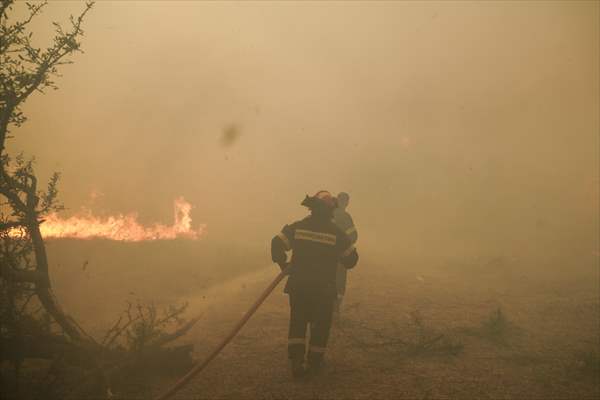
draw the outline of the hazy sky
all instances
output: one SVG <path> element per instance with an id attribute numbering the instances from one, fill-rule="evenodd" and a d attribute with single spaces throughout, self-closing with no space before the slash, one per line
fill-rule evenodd
<path id="1" fill-rule="evenodd" d="M 77 54 L 58 82 L 60 90 L 32 97 L 24 108 L 30 121 L 16 132 L 9 148 L 36 156 L 42 177 L 55 170 L 62 171 L 61 198 L 72 211 L 89 203 L 91 191 L 103 193 L 92 207 L 100 214 L 138 210 L 143 220 L 170 222 L 172 200 L 181 194 L 194 205 L 194 221 L 208 224 L 209 234 L 242 242 L 265 241 L 285 223 L 304 215 L 299 203 L 305 194 L 322 189 L 351 192 L 351 206 L 365 246 L 425 251 L 440 244 L 457 250 L 489 245 L 499 252 L 574 240 L 586 251 L 597 248 L 598 215 L 600 104 L 600 7 L 598 2 L 324 2 L 101 2 L 97 4 L 85 23 L 84 54 Z M 50 23 L 82 10 L 82 3 L 53 1 L 33 27 L 41 44 L 50 37 Z M 236 140 L 226 146 L 220 138 L 228 128 L 240 133 Z"/>

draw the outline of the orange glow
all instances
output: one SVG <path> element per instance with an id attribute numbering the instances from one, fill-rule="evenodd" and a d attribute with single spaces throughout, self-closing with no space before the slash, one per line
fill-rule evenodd
<path id="1" fill-rule="evenodd" d="M 201 237 L 206 226 L 202 225 L 196 229 L 192 229 L 190 213 L 192 206 L 180 196 L 174 202 L 174 223 L 170 226 L 155 224 L 147 227 L 140 224 L 135 213 L 105 217 L 95 217 L 89 210 L 74 216 L 64 219 L 54 213 L 46 216 L 40 227 L 41 234 L 45 239 L 58 238 L 93 239 L 98 238 L 112 240 L 132 242 L 160 240 L 170 240 L 178 238 L 183 238 L 195 240 Z"/>

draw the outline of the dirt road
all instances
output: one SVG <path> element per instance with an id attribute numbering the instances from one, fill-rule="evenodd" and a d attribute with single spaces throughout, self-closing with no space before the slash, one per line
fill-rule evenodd
<path id="1" fill-rule="evenodd" d="M 287 298 L 279 287 L 238 336 L 207 369 L 177 394 L 176 399 L 440 399 L 448 398 L 474 399 L 596 399 L 600 397 L 598 365 L 600 309 L 596 282 L 573 273 L 546 274 L 543 279 L 535 274 L 516 273 L 520 269 L 509 266 L 484 267 L 472 271 L 435 268 L 398 270 L 387 265 L 360 265 L 350 276 L 349 294 L 341 321 L 334 327 L 327 356 L 326 368 L 321 376 L 309 382 L 295 382 L 290 379 L 285 351 L 288 316 Z M 201 358 L 215 346 L 277 272 L 275 267 L 269 267 L 209 288 L 190 300 L 190 311 L 204 315 L 201 322 L 182 341 L 194 341 L 197 357 Z M 145 396 L 157 394 L 176 379 L 172 378 L 158 382 Z"/>

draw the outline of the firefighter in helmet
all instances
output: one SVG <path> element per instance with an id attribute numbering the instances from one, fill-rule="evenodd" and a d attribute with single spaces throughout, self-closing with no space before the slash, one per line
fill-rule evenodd
<path id="1" fill-rule="evenodd" d="M 346 209 L 349 203 L 350 197 L 348 193 L 340 192 L 337 197 L 337 206 L 334 212 L 334 222 L 349 238 L 352 244 L 355 245 L 358 238 L 358 232 L 351 216 Z M 337 297 L 334 309 L 334 313 L 338 318 L 339 316 L 342 301 L 346 291 L 347 271 L 344 265 L 340 264 L 338 266 L 336 279 Z"/>
<path id="2" fill-rule="evenodd" d="M 336 278 L 338 263 L 350 270 L 358 262 L 358 254 L 348 235 L 333 223 L 333 213 L 337 204 L 336 200 L 328 191 L 320 191 L 311 197 L 307 196 L 301 204 L 310 209 L 310 215 L 303 219 L 283 227 L 282 231 L 273 238 L 271 244 L 272 260 L 289 273 L 284 292 L 289 295 L 290 309 L 290 320 L 288 338 L 288 356 L 290 360 L 293 376 L 297 378 L 317 373 L 320 369 L 327 344 L 332 321 L 332 316 L 337 294 L 336 285 Z M 306 343 L 307 326 L 310 326 L 310 342 Z M 289 264 L 286 252 L 292 250 L 292 255 Z"/>

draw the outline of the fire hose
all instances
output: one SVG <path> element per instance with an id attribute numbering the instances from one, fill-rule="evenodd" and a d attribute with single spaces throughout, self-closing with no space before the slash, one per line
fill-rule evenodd
<path id="1" fill-rule="evenodd" d="M 230 332 L 208 356 L 200 362 L 196 363 L 190 370 L 189 372 L 182 377 L 172 386 L 162 394 L 155 398 L 155 400 L 164 400 L 168 399 L 184 386 L 195 376 L 205 368 L 225 347 L 239 332 L 246 323 L 262 304 L 283 278 L 288 274 L 289 266 L 281 271 L 277 276 L 262 293 L 245 314 L 232 329 Z"/>

